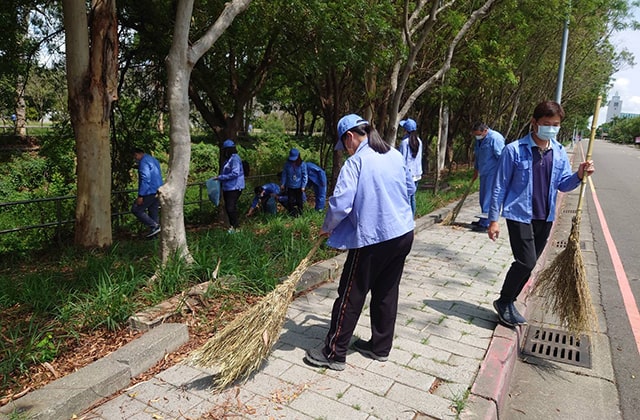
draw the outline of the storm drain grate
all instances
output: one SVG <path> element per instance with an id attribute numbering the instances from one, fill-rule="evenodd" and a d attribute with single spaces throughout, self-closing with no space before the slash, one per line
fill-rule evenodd
<path id="1" fill-rule="evenodd" d="M 576 209 L 570 210 L 566 209 L 568 210 L 563 210 L 562 213 L 571 214 L 576 214 L 577 212 L 577 210 Z"/>
<path id="2" fill-rule="evenodd" d="M 590 341 L 588 336 L 582 335 L 578 338 L 567 332 L 553 329 L 530 326 L 528 329 L 524 347 L 522 354 L 583 367 L 591 368 Z"/>
<path id="3" fill-rule="evenodd" d="M 552 242 L 555 247 L 558 248 L 566 248 L 568 243 L 568 241 L 566 240 L 556 240 Z M 580 241 L 580 247 L 583 251 L 584 250 L 586 249 L 586 245 L 584 241 Z"/>

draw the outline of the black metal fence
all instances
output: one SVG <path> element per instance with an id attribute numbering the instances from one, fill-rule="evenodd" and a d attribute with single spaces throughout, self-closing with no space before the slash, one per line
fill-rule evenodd
<path id="1" fill-rule="evenodd" d="M 20 235 L 16 239 L 28 235 L 32 236 L 40 232 L 40 236 L 46 236 L 50 239 L 55 239 L 60 243 L 65 242 L 62 236 L 73 230 L 69 225 L 73 225 L 75 221 L 76 196 L 65 196 L 0 203 L 0 238 L 12 234 Z M 210 213 L 215 210 L 208 197 L 206 189 L 205 181 L 186 184 L 184 208 L 189 208 L 192 220 L 186 220 L 190 223 L 196 223 L 204 221 L 199 219 L 203 215 Z M 124 203 L 121 208 L 112 210 L 112 223 L 114 230 L 135 220 L 130 207 L 138 191 L 132 189 L 121 191 L 112 191 L 112 203 L 116 206 L 120 203 Z M 274 174 L 247 177 L 246 191 L 251 193 L 242 198 L 246 200 L 248 195 L 252 195 L 253 186 L 274 178 Z M 6 244 L 1 248 L 8 248 Z"/>

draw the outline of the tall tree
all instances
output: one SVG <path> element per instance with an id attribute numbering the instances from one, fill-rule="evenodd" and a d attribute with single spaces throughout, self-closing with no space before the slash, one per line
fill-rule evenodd
<path id="1" fill-rule="evenodd" d="M 160 254 L 164 265 L 173 255 L 190 263 L 193 259 L 188 249 L 184 221 L 184 200 L 191 153 L 191 143 L 189 117 L 189 83 L 192 70 L 198 61 L 212 46 L 232 23 L 236 16 L 249 6 L 252 0 L 233 0 L 227 3 L 215 22 L 198 41 L 191 42 L 189 38 L 194 0 L 179 0 L 177 4 L 173 40 L 167 60 L 168 83 L 167 87 L 170 127 L 170 145 L 169 168 L 166 183 L 158 190 L 162 208 L 161 221 L 162 228 Z"/>
<path id="2" fill-rule="evenodd" d="M 77 200 L 75 218 L 75 244 L 85 247 L 104 247 L 112 244 L 111 217 L 111 165 L 109 135 L 112 104 L 117 98 L 118 42 L 116 8 L 116 0 L 91 0 L 89 11 L 85 2 L 74 0 L 63 0 L 67 77 L 70 115 L 76 141 L 77 167 Z"/>

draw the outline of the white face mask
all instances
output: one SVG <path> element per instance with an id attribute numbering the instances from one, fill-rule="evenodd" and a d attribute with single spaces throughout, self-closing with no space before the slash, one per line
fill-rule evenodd
<path id="1" fill-rule="evenodd" d="M 555 139 L 558 133 L 559 133 L 560 127 L 558 126 L 538 126 L 537 135 L 540 139 L 548 141 L 548 140 Z"/>
<path id="2" fill-rule="evenodd" d="M 481 140 L 486 136 L 482 135 L 475 135 L 475 139 L 477 140 Z"/>

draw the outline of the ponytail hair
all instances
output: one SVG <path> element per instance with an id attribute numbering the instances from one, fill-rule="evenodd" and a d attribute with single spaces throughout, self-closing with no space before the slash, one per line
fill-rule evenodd
<path id="1" fill-rule="evenodd" d="M 362 136 L 367 136 L 369 145 L 372 149 L 378 153 L 383 154 L 387 153 L 391 148 L 389 144 L 385 142 L 375 128 L 368 124 L 362 124 L 348 130 L 356 133 Z"/>
<path id="2" fill-rule="evenodd" d="M 419 139 L 416 131 L 414 130 L 409 133 L 409 138 L 408 142 L 412 158 L 416 158 L 417 154 L 419 150 Z"/>

